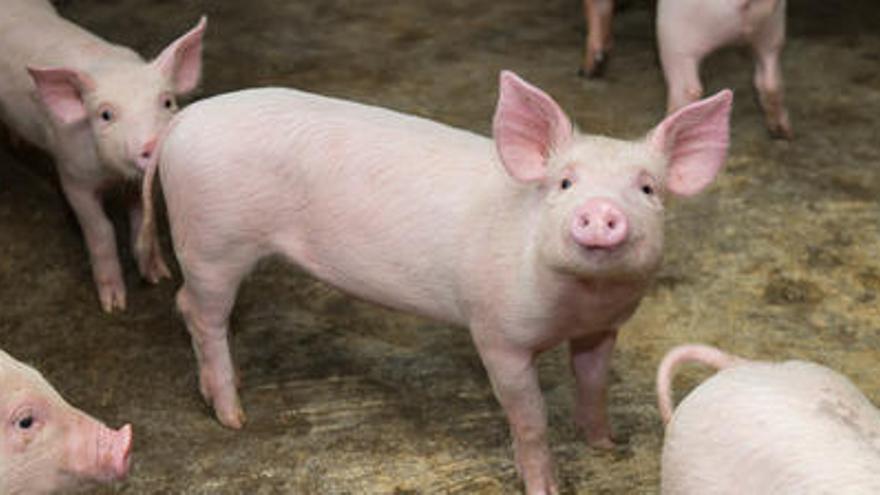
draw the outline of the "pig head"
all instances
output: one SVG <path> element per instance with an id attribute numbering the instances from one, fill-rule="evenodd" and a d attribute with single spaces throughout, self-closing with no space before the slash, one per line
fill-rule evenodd
<path id="1" fill-rule="evenodd" d="M 50 493 L 87 482 L 106 482 L 124 479 L 128 473 L 132 438 L 131 425 L 126 425 L 119 430 L 111 430 L 102 423 L 69 405 L 35 369 L 16 360 L 0 350 L 0 417 L 3 421 L 0 437 L 0 492 L 16 494 L 37 494 Z"/>

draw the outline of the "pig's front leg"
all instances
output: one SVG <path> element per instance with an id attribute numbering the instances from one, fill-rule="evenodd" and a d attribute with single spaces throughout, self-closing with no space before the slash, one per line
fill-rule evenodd
<path id="1" fill-rule="evenodd" d="M 513 438 L 516 466 L 524 482 L 527 495 L 545 495 L 558 493 L 551 454 L 549 450 L 546 434 L 547 422 L 544 403 L 538 380 L 537 371 L 534 364 L 535 354 L 529 350 L 521 349 L 501 341 L 501 337 L 482 340 L 475 334 L 479 354 L 486 368 L 496 396 L 507 416 Z"/>
<path id="2" fill-rule="evenodd" d="M 575 421 L 585 436 L 588 446 L 606 449 L 615 447 L 607 413 L 607 383 L 612 353 L 616 339 L 616 330 L 603 333 L 571 340 L 569 349 L 572 369 L 575 376 L 577 390 L 576 394 Z"/>
<path id="3" fill-rule="evenodd" d="M 161 254 L 161 250 L 155 228 L 151 228 L 146 232 L 147 236 L 143 244 L 144 249 L 141 249 L 138 243 L 138 239 L 143 221 L 143 205 L 140 194 L 133 194 L 128 202 L 132 251 L 135 255 L 141 276 L 150 283 L 156 284 L 163 278 L 171 278 L 171 274 Z"/>
<path id="4" fill-rule="evenodd" d="M 75 214 L 82 230 L 90 257 L 93 277 L 103 311 L 110 313 L 117 309 L 124 310 L 126 305 L 126 291 L 118 256 L 114 229 L 103 208 L 99 192 L 91 184 L 80 182 L 61 173 L 61 183 L 63 191 Z"/>

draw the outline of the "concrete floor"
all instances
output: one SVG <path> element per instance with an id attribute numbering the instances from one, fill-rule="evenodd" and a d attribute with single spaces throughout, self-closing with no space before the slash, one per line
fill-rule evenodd
<path id="1" fill-rule="evenodd" d="M 78 227 L 61 197 L 48 161 L 38 154 L 15 152 L 4 143 L 0 150 L 0 347 L 40 368 L 71 402 L 116 426 L 127 420 L 135 425 L 134 469 L 128 482 L 92 493 L 273 494 L 277 493 L 504 494 L 519 491 L 505 422 L 466 331 L 356 302 L 276 261 L 267 262 L 244 284 L 233 318 L 235 355 L 243 377 L 242 397 L 251 421 L 242 432 L 220 428 L 199 397 L 189 338 L 171 303 L 180 278 L 153 288 L 140 282 L 128 252 L 124 252 L 130 310 L 110 317 L 100 313 Z M 541 357 L 541 376 L 550 414 L 550 436 L 564 493 L 657 493 L 662 434 L 653 391 L 654 368 L 665 351 L 679 342 L 702 341 L 757 359 L 803 358 L 827 364 L 849 376 L 875 403 L 880 403 L 880 78 L 880 2 L 851 0 L 844 11 L 824 0 L 792 0 L 784 68 L 795 142 L 768 140 L 752 93 L 749 57 L 738 49 L 717 53 L 705 65 L 704 82 L 709 91 L 731 86 L 736 92 L 730 160 L 719 182 L 701 197 L 669 206 L 667 257 L 660 276 L 634 318 L 624 327 L 614 361 L 609 410 L 622 446 L 610 453 L 593 453 L 578 439 L 571 421 L 572 381 L 562 348 Z M 65 3 L 63 13 L 102 35 L 151 55 L 206 12 L 210 17 L 201 97 L 246 86 L 286 85 L 389 107 L 488 133 L 500 68 L 514 69 L 555 96 L 585 131 L 628 137 L 640 136 L 662 116 L 665 90 L 655 56 L 651 4 L 638 0 L 625 2 L 615 21 L 616 50 L 605 81 L 577 79 L 583 32 L 580 5 L 576 0 L 470 0 L 383 2 L 362 0 L 124 1 L 74 0 Z M 676 387 L 681 396 L 707 374 L 685 372 Z"/>

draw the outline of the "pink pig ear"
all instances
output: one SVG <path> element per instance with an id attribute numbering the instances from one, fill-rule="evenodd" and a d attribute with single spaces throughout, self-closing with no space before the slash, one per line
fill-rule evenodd
<path id="1" fill-rule="evenodd" d="M 88 114 L 83 98 L 84 93 L 94 91 L 95 85 L 91 78 L 84 73 L 69 68 L 49 68 L 45 69 L 26 67 L 34 82 L 39 96 L 49 112 L 63 124 L 67 125 L 79 122 L 87 118 Z"/>
<path id="2" fill-rule="evenodd" d="M 198 84 L 201 72 L 202 40 L 207 21 L 206 16 L 202 16 L 196 26 L 188 32 L 167 46 L 153 62 L 160 70 L 165 77 L 171 79 L 175 93 L 180 94 L 192 91 Z"/>
<path id="3" fill-rule="evenodd" d="M 687 105 L 665 119 L 649 134 L 648 141 L 652 147 L 669 157 L 666 185 L 667 189 L 676 194 L 686 196 L 697 194 L 712 182 L 724 164 L 729 144 L 729 118 L 732 105 L 733 93 L 726 88 L 713 96 Z"/>
<path id="4" fill-rule="evenodd" d="M 552 152 L 568 143 L 572 136 L 573 131 L 572 124 L 555 101 L 540 89 L 526 82 L 510 71 L 502 71 L 500 77 L 500 89 L 498 102 L 493 122 L 493 135 L 499 155 L 504 166 L 510 175 L 516 179 L 525 182 L 543 179 L 546 172 L 546 161 Z"/>

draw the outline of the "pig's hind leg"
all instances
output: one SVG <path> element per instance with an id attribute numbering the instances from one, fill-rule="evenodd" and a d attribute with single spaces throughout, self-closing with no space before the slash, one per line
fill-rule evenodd
<path id="1" fill-rule="evenodd" d="M 699 100 L 703 94 L 703 89 L 699 74 L 700 60 L 697 56 L 665 53 L 661 49 L 661 60 L 667 85 L 667 114 L 671 114 L 690 103 Z"/>
<path id="2" fill-rule="evenodd" d="M 602 77 L 613 42 L 612 33 L 612 23 L 614 4 L 614 0 L 584 0 L 583 5 L 585 18 L 587 25 L 588 33 L 585 41 L 584 58 L 579 74 L 586 77 Z"/>
<path id="3" fill-rule="evenodd" d="M 202 257 L 197 258 L 182 256 L 180 261 L 185 283 L 177 294 L 177 305 L 185 320 L 199 366 L 199 377 L 200 391 L 206 402 L 214 408 L 217 419 L 225 426 L 237 429 L 242 427 L 245 421 L 245 415 L 241 406 L 237 390 L 238 383 L 237 374 L 233 363 L 228 340 L 229 318 L 241 280 L 251 269 L 258 256 L 251 252 L 225 253 L 222 258 L 209 261 Z"/>

